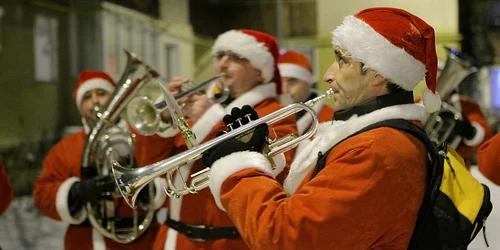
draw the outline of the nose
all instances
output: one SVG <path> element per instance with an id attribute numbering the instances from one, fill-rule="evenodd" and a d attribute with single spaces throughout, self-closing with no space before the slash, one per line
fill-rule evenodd
<path id="1" fill-rule="evenodd" d="M 330 83 L 334 81 L 335 79 L 335 75 L 334 70 L 336 66 L 336 62 L 334 62 L 327 70 L 324 75 L 323 77 L 323 81 L 327 83 Z"/>
<path id="2" fill-rule="evenodd" d="M 97 93 L 93 92 L 91 98 L 93 99 L 91 99 L 93 104 L 100 104 L 99 101 L 99 99 Z"/>
<path id="3" fill-rule="evenodd" d="M 216 61 L 216 65 L 217 67 L 223 69 L 224 67 L 224 69 L 228 67 L 230 60 L 229 56 L 228 55 L 224 55 L 222 58 Z"/>

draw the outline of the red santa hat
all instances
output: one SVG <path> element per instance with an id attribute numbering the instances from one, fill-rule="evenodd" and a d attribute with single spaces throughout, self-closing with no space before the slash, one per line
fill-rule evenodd
<path id="1" fill-rule="evenodd" d="M 110 76 L 104 72 L 100 71 L 95 71 L 85 70 L 80 73 L 80 77 L 73 93 L 73 98 L 79 110 L 81 109 L 80 105 L 84 94 L 88 91 L 95 89 L 102 89 L 110 93 L 114 91 L 116 84 Z"/>
<path id="2" fill-rule="evenodd" d="M 427 87 L 422 96 L 422 100 L 427 112 L 434 112 L 440 109 L 441 103 L 440 95 L 436 92 L 437 78 L 437 65 L 438 61 L 435 46 L 435 36 L 434 29 L 421 19 L 406 11 L 398 8 L 371 8 L 363 10 L 353 16 L 344 17 L 343 23 L 332 32 L 333 36 L 332 41 L 333 45 L 343 49 L 356 60 L 364 63 L 365 67 L 376 71 L 390 81 L 406 90 L 411 90 L 425 77 Z"/>
<path id="3" fill-rule="evenodd" d="M 278 62 L 278 66 L 280 73 L 282 77 L 287 77 L 296 78 L 304 81 L 312 85 L 314 82 L 313 74 L 312 73 L 312 68 L 309 59 L 303 54 L 293 50 L 284 50 L 280 55 Z"/>
<path id="4" fill-rule="evenodd" d="M 265 83 L 274 82 L 277 86 L 277 93 L 281 94 L 281 77 L 277 65 L 277 61 L 279 54 L 279 47 L 275 38 L 268 34 L 253 30 L 240 29 L 242 30 L 230 30 L 218 36 L 212 48 L 212 52 L 214 55 L 218 52 L 223 51 L 230 51 L 239 55 L 249 60 L 253 67 L 261 71 Z"/>

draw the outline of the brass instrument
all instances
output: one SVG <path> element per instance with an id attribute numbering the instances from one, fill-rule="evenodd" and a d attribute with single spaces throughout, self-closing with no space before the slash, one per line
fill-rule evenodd
<path id="1" fill-rule="evenodd" d="M 124 109 L 132 97 L 148 82 L 152 79 L 158 77 L 158 73 L 143 63 L 131 52 L 125 51 L 128 59 L 126 68 L 110 98 L 103 109 L 97 113 L 97 119 L 94 125 L 88 134 L 82 155 L 82 179 L 91 178 L 96 171 L 98 175 L 106 175 L 111 174 L 110 169 L 112 162 L 120 160 L 120 154 L 117 149 L 121 147 L 128 153 L 128 164 L 125 168 L 130 168 L 134 167 L 134 147 L 135 137 L 131 133 L 126 131 L 115 125 Z M 134 224 L 132 228 L 118 228 L 115 223 L 120 219 L 116 213 L 114 200 L 104 200 L 95 204 L 87 203 L 86 207 L 88 214 L 89 221 L 95 229 L 104 236 L 120 243 L 130 243 L 139 237 L 148 227 L 153 220 L 154 210 L 152 202 L 154 194 L 153 188 L 153 184 L 150 184 L 148 192 L 150 203 L 144 205 L 141 209 L 145 211 L 144 219 L 141 222 L 138 215 L 138 209 L 133 209 L 133 216 Z M 117 190 L 109 195 L 119 197 Z"/>
<path id="2" fill-rule="evenodd" d="M 456 50 L 445 47 L 448 53 L 446 62 L 437 83 L 437 91 L 440 95 L 442 100 L 441 110 L 430 115 L 424 125 L 424 129 L 432 140 L 439 144 L 448 141 L 448 145 L 453 148 L 457 148 L 462 139 L 458 136 L 451 138 L 454 129 L 457 124 L 463 120 L 463 118 L 459 108 L 451 99 L 453 93 L 458 87 L 461 82 L 468 76 L 477 70 L 471 66 L 469 62 L 459 57 L 459 54 Z"/>
<path id="3" fill-rule="evenodd" d="M 160 113 L 168 107 L 165 101 L 154 104 L 148 97 L 135 97 L 129 104 L 127 110 L 127 119 L 137 132 L 143 135 L 152 135 L 161 130 L 160 125 L 161 118 L 160 117 Z M 181 93 L 174 97 L 176 101 L 178 101 L 185 97 L 201 92 L 205 91 L 213 81 L 225 77 L 224 73 L 219 74 L 200 84 L 195 84 L 191 81 L 187 81 L 188 84 L 183 84 L 181 87 Z M 211 100 L 215 103 L 220 103 L 226 100 L 229 95 L 229 87 L 225 85 L 220 96 L 217 95 Z"/>
<path id="4" fill-rule="evenodd" d="M 330 88 L 326 93 L 312 100 L 302 103 L 291 104 L 283 108 L 265 116 L 241 126 L 209 141 L 191 148 L 186 151 L 145 167 L 138 169 L 131 169 L 123 168 L 119 163 L 115 161 L 112 168 L 116 182 L 122 195 L 131 207 L 135 207 L 137 196 L 141 189 L 156 178 L 166 174 L 167 183 L 168 187 L 165 189 L 169 197 L 174 198 L 178 198 L 183 195 L 196 193 L 209 185 L 209 167 L 191 175 L 192 179 L 190 184 L 186 183 L 181 187 L 176 187 L 173 182 L 174 173 L 184 166 L 201 158 L 204 153 L 227 140 L 250 132 L 259 125 L 266 123 L 270 125 L 280 120 L 303 110 L 307 111 L 311 116 L 313 121 L 309 130 L 300 136 L 293 134 L 288 135 L 270 142 L 268 146 L 268 151 L 264 153 L 269 160 L 274 156 L 289 150 L 297 146 L 302 141 L 309 138 L 315 134 L 318 122 L 317 115 L 311 107 L 317 102 L 324 98 L 331 98 L 333 92 Z"/>

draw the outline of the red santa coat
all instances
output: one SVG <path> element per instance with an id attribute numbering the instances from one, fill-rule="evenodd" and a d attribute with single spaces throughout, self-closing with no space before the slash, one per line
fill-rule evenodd
<path id="1" fill-rule="evenodd" d="M 318 117 L 318 123 L 326 122 L 331 121 L 334 113 L 334 109 L 326 105 L 323 100 L 316 103 L 312 108 L 317 113 Z M 305 114 L 297 120 L 297 128 L 299 135 L 305 134 L 306 130 L 310 128 L 312 124 L 312 119 L 309 114 Z M 307 139 L 309 140 L 304 140 L 297 146 L 296 151 L 296 157 L 299 152 L 305 148 L 311 141 L 311 139 Z"/>
<path id="2" fill-rule="evenodd" d="M 294 160 L 284 186 L 275 181 L 269 167 L 262 155 L 254 152 L 238 152 L 222 158 L 213 165 L 210 171 L 210 187 L 218 206 L 226 211 L 235 224 L 248 246 L 252 249 L 407 249 L 416 221 L 424 193 L 427 172 L 426 149 L 419 139 L 399 130 L 388 128 L 377 128 L 352 137 L 336 146 L 327 157 L 325 168 L 311 181 L 311 172 L 316 163 L 318 152 L 324 152 L 343 139 L 368 125 L 382 120 L 398 118 L 423 121 L 426 116 L 423 107 L 413 104 L 408 104 L 384 108 L 359 117 L 354 117 L 345 122 L 337 121 L 332 124 L 322 124 L 315 139 Z"/>
<path id="3" fill-rule="evenodd" d="M 68 206 L 68 196 L 71 185 L 81 179 L 81 159 L 86 138 L 85 131 L 83 130 L 78 133 L 68 136 L 55 145 L 49 152 L 44 161 L 43 168 L 41 175 L 34 185 L 34 196 L 35 204 L 43 214 L 53 219 L 65 221 L 70 224 L 65 236 L 65 249 L 108 249 L 151 249 L 159 224 L 154 221 L 138 240 L 128 244 L 121 244 L 104 237 L 90 226 L 78 226 L 88 217 L 85 208 L 74 217 L 70 214 Z M 137 134 L 135 146 L 135 159 L 138 166 L 142 166 L 162 160 L 169 156 L 173 147 L 171 142 L 173 139 L 165 139 L 158 136 L 145 137 Z M 162 188 L 167 184 L 158 178 L 155 182 L 156 190 L 155 204 L 158 208 L 164 203 L 166 196 Z M 123 199 L 117 198 L 119 204 L 117 210 L 131 216 L 131 210 Z"/>
<path id="4" fill-rule="evenodd" d="M 13 199 L 13 192 L 12 188 L 11 183 L 7 174 L 1 158 L 0 159 L 0 215 L 4 213 L 7 209 L 11 203 Z"/>
<path id="5" fill-rule="evenodd" d="M 496 184 L 500 186 L 500 156 L 499 158 L 500 150 L 500 134 L 497 134 L 481 145 L 478 151 L 477 159 L 478 161 L 478 167 L 481 173 L 490 180 Z"/>
<path id="6" fill-rule="evenodd" d="M 212 105 L 196 123 L 192 128 L 197 137 L 196 142 L 198 144 L 205 142 L 214 138 L 217 131 L 227 129 L 221 119 L 230 112 L 233 107 L 237 107 L 241 108 L 244 105 L 250 105 L 254 107 L 260 117 L 261 117 L 284 107 L 274 98 L 276 95 L 276 88 L 274 83 L 267 83 L 269 84 L 260 85 L 239 97 L 232 102 L 225 108 L 218 104 Z M 202 190 L 197 194 L 191 194 L 183 196 L 178 199 L 168 199 L 166 206 L 168 209 L 168 216 L 172 219 L 187 224 L 211 226 L 212 227 L 234 227 L 233 223 L 225 212 L 221 211 L 216 205 L 208 188 Z M 241 238 L 233 239 L 227 239 L 209 240 L 205 242 L 198 242 L 190 240 L 184 235 L 170 228 L 166 225 L 161 225 L 155 244 L 153 249 L 159 250 L 168 249 L 237 249 L 239 250 L 248 248 Z M 297 134 L 295 116 L 292 115 L 269 127 L 269 137 L 274 138 L 274 132 L 280 138 L 289 134 Z M 183 177 L 189 181 L 191 180 L 190 175 L 201 170 L 207 168 L 199 160 L 188 166 L 182 167 L 180 171 Z M 176 145 L 180 151 L 185 150 L 184 139 L 178 135 Z M 286 161 L 290 163 L 293 158 L 294 150 L 290 150 L 285 155 Z M 275 163 L 281 167 L 281 171 L 285 164 L 282 158 Z M 175 182 L 178 188 L 182 183 L 177 175 Z M 283 179 L 286 173 L 281 173 Z"/>
<path id="7" fill-rule="evenodd" d="M 457 153 L 465 159 L 467 160 L 470 156 L 476 152 L 481 143 L 487 141 L 492 136 L 492 132 L 491 128 L 488 123 L 486 118 L 482 112 L 480 106 L 474 101 L 467 97 L 463 96 L 459 96 L 459 101 L 462 113 L 465 115 L 470 122 L 472 126 L 476 127 L 476 135 L 471 140 L 464 139 L 456 149 Z M 469 162 L 467 165 L 470 166 Z"/>

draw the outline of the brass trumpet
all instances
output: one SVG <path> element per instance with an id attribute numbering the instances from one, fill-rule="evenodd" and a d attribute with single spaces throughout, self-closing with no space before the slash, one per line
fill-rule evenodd
<path id="1" fill-rule="evenodd" d="M 156 178 L 165 174 L 168 187 L 165 188 L 167 195 L 172 198 L 178 198 L 183 195 L 196 193 L 209 185 L 209 168 L 206 168 L 192 175 L 192 180 L 190 184 L 184 183 L 183 187 L 178 188 L 174 185 L 173 178 L 174 174 L 179 168 L 197 160 L 201 158 L 204 153 L 227 140 L 247 133 L 254 129 L 259 125 L 266 123 L 270 125 L 289 116 L 304 110 L 311 115 L 313 121 L 309 130 L 300 136 L 292 134 L 271 141 L 268 145 L 269 149 L 265 154 L 268 159 L 272 159 L 272 157 L 289 150 L 297 146 L 302 141 L 309 138 L 315 134 L 318 122 L 317 115 L 312 108 L 313 105 L 324 98 L 332 98 L 333 91 L 330 88 L 325 94 L 304 103 L 299 103 L 291 104 L 283 108 L 240 127 L 204 143 L 196 146 L 188 150 L 163 160 L 141 168 L 132 170 L 122 167 L 119 163 L 115 161 L 112 169 L 116 182 L 123 197 L 131 207 L 135 207 L 138 194 L 145 186 Z"/>
<path id="2" fill-rule="evenodd" d="M 135 130 L 142 135 L 149 136 L 161 130 L 160 125 L 160 115 L 163 110 L 167 109 L 167 105 L 165 101 L 153 104 L 153 101 L 146 97 L 135 97 L 128 105 L 126 115 L 128 121 Z M 181 87 L 182 92 L 174 97 L 176 101 L 178 101 L 185 97 L 204 91 L 208 88 L 213 81 L 225 77 L 225 73 L 217 75 L 198 85 L 192 83 L 191 81 L 187 81 L 188 84 L 183 84 Z M 213 102 L 218 103 L 225 101 L 229 95 L 229 88 L 225 85 L 221 95 L 215 96 L 212 100 Z"/>

